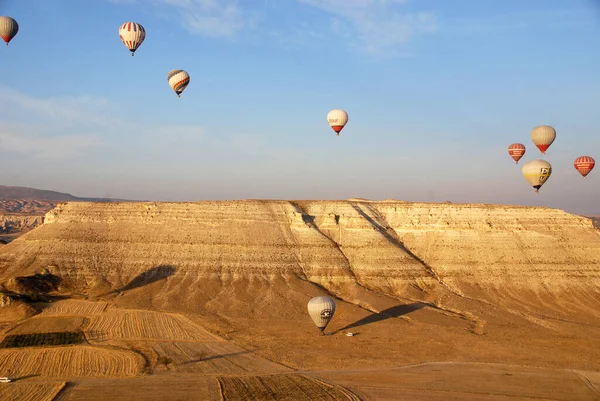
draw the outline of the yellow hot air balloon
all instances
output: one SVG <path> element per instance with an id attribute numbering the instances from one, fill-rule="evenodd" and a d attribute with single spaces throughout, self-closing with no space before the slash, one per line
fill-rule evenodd
<path id="1" fill-rule="evenodd" d="M 536 191 L 537 192 L 548 179 L 552 172 L 552 168 L 550 164 L 544 160 L 538 159 L 536 160 L 532 160 L 524 164 L 522 168 L 522 173 L 525 178 Z"/>
<path id="2" fill-rule="evenodd" d="M 554 141 L 556 137 L 556 132 L 554 128 L 550 126 L 546 125 L 542 125 L 534 128 L 531 132 L 531 138 L 533 142 L 538 148 L 543 155 L 549 147 Z"/>
<path id="3" fill-rule="evenodd" d="M 179 98 L 180 95 L 185 89 L 188 85 L 190 81 L 190 76 L 186 71 L 182 70 L 173 70 L 168 73 L 168 82 Z"/>
<path id="4" fill-rule="evenodd" d="M 335 303 L 330 297 L 324 296 L 319 296 L 313 298 L 309 301 L 307 306 L 309 314 L 312 319 L 321 332 L 322 333 L 325 328 L 333 317 L 336 308 Z"/>
<path id="5" fill-rule="evenodd" d="M 131 52 L 133 57 L 135 52 L 143 42 L 146 36 L 146 32 L 143 26 L 137 23 L 133 22 L 126 22 L 120 26 L 119 31 L 119 35 L 121 40 L 127 47 Z"/>
<path id="6" fill-rule="evenodd" d="M 5 41 L 7 46 L 11 40 L 15 37 L 18 32 L 19 28 L 17 21 L 10 17 L 6 16 L 0 16 L 0 37 Z"/>
<path id="7" fill-rule="evenodd" d="M 327 120 L 332 129 L 336 132 L 336 136 L 340 136 L 339 135 L 341 131 L 348 122 L 348 114 L 343 110 L 339 109 L 335 109 L 330 111 L 327 116 Z"/>

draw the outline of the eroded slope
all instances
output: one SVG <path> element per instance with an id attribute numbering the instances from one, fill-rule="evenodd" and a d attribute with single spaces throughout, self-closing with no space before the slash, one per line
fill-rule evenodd
<path id="1" fill-rule="evenodd" d="M 600 334 L 600 236 L 589 220 L 554 209 L 505 206 L 354 201 L 251 201 L 180 203 L 63 203 L 47 214 L 43 225 L 0 249 L 0 279 L 7 285 L 45 269 L 60 280 L 52 289 L 54 296 L 97 299 L 128 309 L 148 309 L 183 314 L 217 334 L 237 341 L 268 358 L 292 367 L 321 367 L 394 366 L 427 360 L 500 361 L 592 368 L 599 365 L 600 352 L 592 343 Z M 330 328 L 336 335 L 314 342 L 314 328 L 306 314 L 306 303 L 311 297 L 329 293 L 336 297 L 339 306 Z M 209 352 L 203 348 L 189 349 L 152 343 L 149 348 L 171 352 L 177 361 L 182 355 Z M 339 337 L 347 330 L 360 331 L 360 336 L 340 342 Z M 133 315 L 115 313 L 113 319 L 133 319 Z M 99 317 L 90 320 L 101 328 Z M 12 292 L 23 291 L 13 285 Z"/>

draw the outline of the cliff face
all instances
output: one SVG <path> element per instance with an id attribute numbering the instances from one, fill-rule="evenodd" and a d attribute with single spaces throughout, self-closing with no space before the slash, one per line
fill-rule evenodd
<path id="1" fill-rule="evenodd" d="M 156 306 L 175 307 L 184 291 L 187 301 L 208 308 L 211 302 L 235 292 L 241 303 L 268 302 L 268 297 L 259 299 L 250 294 L 264 288 L 275 299 L 285 291 L 306 293 L 306 285 L 313 283 L 344 299 L 368 309 L 380 311 L 390 306 L 390 299 L 420 300 L 440 304 L 443 299 L 475 299 L 511 310 L 517 307 L 551 311 L 562 316 L 576 310 L 587 317 L 596 317 L 600 308 L 600 235 L 590 220 L 554 209 L 505 206 L 356 201 L 249 201 L 182 203 L 62 203 L 46 214 L 43 225 L 0 249 L 0 278 L 23 276 L 51 266 L 52 273 L 68 279 L 73 287 L 91 294 L 155 283 L 156 291 L 149 297 Z M 565 300 L 565 295 L 577 293 L 576 297 Z"/>
<path id="2" fill-rule="evenodd" d="M 0 233 L 5 234 L 9 234 L 18 232 L 33 228 L 39 225 L 43 222 L 43 216 L 35 216 L 13 215 L 0 215 Z"/>
<path id="3" fill-rule="evenodd" d="M 12 200 L 0 199 L 0 244 L 3 244 L 43 223 L 43 215 L 53 208 L 56 204 L 48 201 L 26 200 Z"/>

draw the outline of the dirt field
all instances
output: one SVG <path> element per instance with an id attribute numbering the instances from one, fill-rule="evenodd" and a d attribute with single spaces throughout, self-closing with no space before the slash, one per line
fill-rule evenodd
<path id="1" fill-rule="evenodd" d="M 486 400 L 526 399 L 571 401 L 578 400 L 600 400 L 599 388 L 585 380 L 588 373 L 569 370 L 554 370 L 503 365 L 446 363 L 429 363 L 420 365 L 388 370 L 371 370 L 316 372 L 310 373 L 331 382 L 338 383 L 362 395 L 364 399 L 381 400 Z"/>
<path id="2" fill-rule="evenodd" d="M 214 337 L 184 316 L 167 314 L 149 311 L 133 310 L 112 310 L 108 313 L 91 316 L 89 325 L 84 329 L 90 341 L 101 341 L 109 339 L 116 339 L 131 340 L 135 339 L 152 340 L 178 340 L 215 341 Z"/>
<path id="3" fill-rule="evenodd" d="M 194 375 L 164 374 L 127 379 L 91 379 L 69 382 L 69 387 L 62 392 L 54 401 L 104 401 L 108 400 L 121 401 L 138 400 L 159 401 L 170 400 L 177 401 L 222 400 L 217 379 L 213 377 L 206 377 Z"/>
<path id="4" fill-rule="evenodd" d="M 58 377 L 63 378 L 116 376 L 121 377 L 133 376 L 141 372 L 144 365 L 144 359 L 136 353 L 126 350 L 103 349 L 98 347 L 80 346 L 65 346 L 61 347 L 6 349 L 0 349 L 0 372 L 6 372 L 6 376 L 20 378 L 32 375 L 51 378 Z"/>
<path id="5" fill-rule="evenodd" d="M 32 384 L 10 383 L 10 385 L 2 384 L 0 387 L 0 399 L 7 401 L 25 400 L 30 401 L 53 401 L 61 390 L 65 387 L 65 383 L 47 384 Z"/>
<path id="6" fill-rule="evenodd" d="M 7 332 L 6 334 L 14 335 L 19 334 L 41 333 L 60 332 L 68 332 L 77 331 L 83 327 L 85 322 L 84 317 L 66 317 L 62 316 L 50 317 L 38 317 L 36 316 L 25 321 Z"/>
<path id="7" fill-rule="evenodd" d="M 239 401 L 254 399 L 267 400 L 272 401 L 284 399 L 303 401 L 323 400 L 324 401 L 348 401 L 359 400 L 352 393 L 315 379 L 296 374 L 284 374 L 280 375 L 235 377 L 219 377 L 219 383 L 224 400 Z"/>
<path id="8" fill-rule="evenodd" d="M 201 343 L 191 342 L 163 342 L 150 345 L 157 356 L 164 355 L 170 357 L 174 363 L 167 368 L 179 372 L 194 373 L 210 375 L 225 374 L 246 374 L 275 373 L 290 370 L 283 366 L 259 357 L 253 352 L 224 341 L 222 342 L 205 342 Z"/>
<path id="9" fill-rule="evenodd" d="M 46 316 L 64 315 L 69 316 L 92 316 L 104 312 L 108 304 L 107 302 L 93 302 L 84 300 L 69 299 L 65 300 L 60 300 L 49 305 L 40 313 L 39 317 Z"/>

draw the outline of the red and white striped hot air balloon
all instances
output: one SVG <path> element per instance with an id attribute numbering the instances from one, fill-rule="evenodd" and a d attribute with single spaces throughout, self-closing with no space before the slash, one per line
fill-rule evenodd
<path id="1" fill-rule="evenodd" d="M 341 131 L 348 122 L 348 115 L 345 111 L 340 109 L 336 109 L 329 112 L 327 116 L 327 120 L 332 129 L 336 132 L 336 136 L 340 136 L 339 135 Z"/>
<path id="2" fill-rule="evenodd" d="M 538 148 L 543 155 L 545 152 L 554 141 L 556 137 L 556 132 L 554 128 L 550 126 L 546 125 L 542 125 L 534 128 L 531 132 L 531 138 L 533 142 Z"/>
<path id="3" fill-rule="evenodd" d="M 119 35 L 121 40 L 127 47 L 131 52 L 133 57 L 135 52 L 145 39 L 146 32 L 143 26 L 137 23 L 133 22 L 126 22 L 120 26 L 119 31 Z"/>
<path id="4" fill-rule="evenodd" d="M 11 40 L 15 37 L 18 32 L 19 28 L 17 21 L 10 17 L 6 16 L 0 16 L 0 37 L 5 41 L 7 46 Z"/>
<path id="5" fill-rule="evenodd" d="M 585 179 L 588 174 L 592 171 L 595 165 L 595 161 L 592 157 L 586 156 L 582 156 L 575 159 L 574 164 L 575 169 L 582 175 L 584 179 Z"/>
<path id="6" fill-rule="evenodd" d="M 512 143 L 508 148 L 508 152 L 509 154 L 515 161 L 518 165 L 518 162 L 526 152 L 526 148 L 523 144 L 519 143 Z"/>

